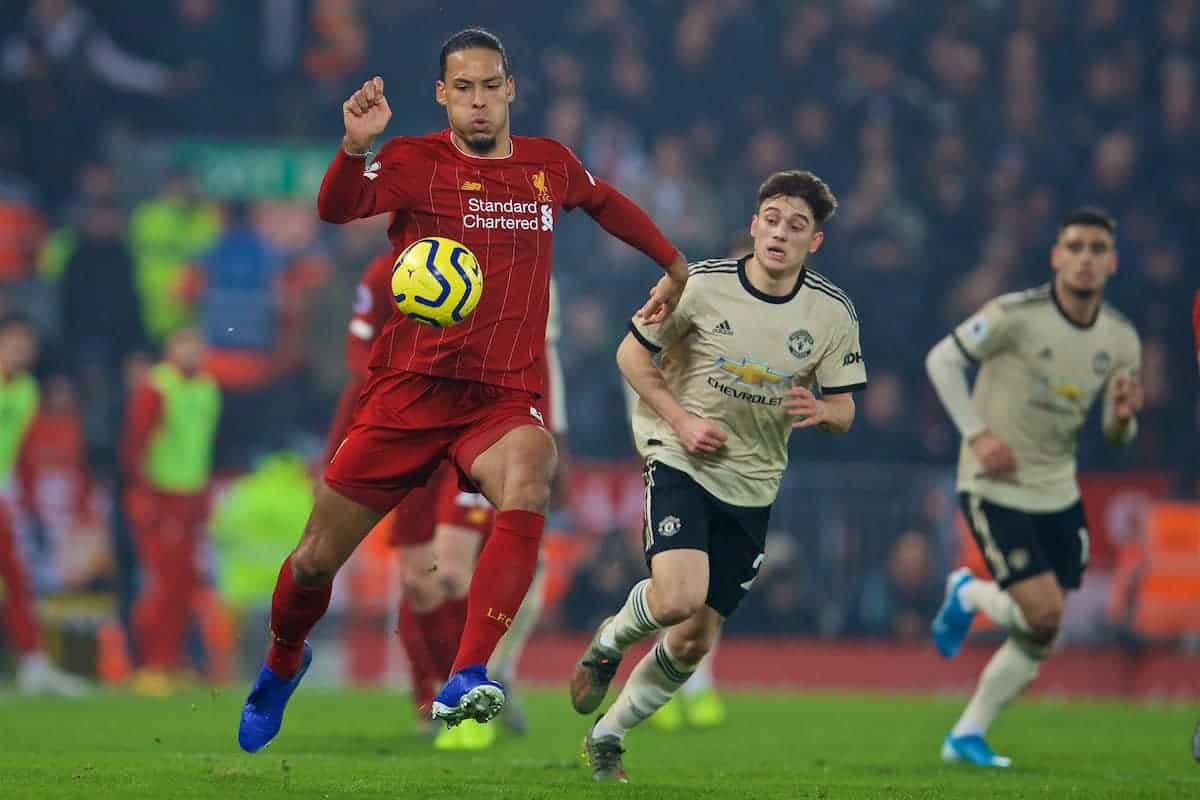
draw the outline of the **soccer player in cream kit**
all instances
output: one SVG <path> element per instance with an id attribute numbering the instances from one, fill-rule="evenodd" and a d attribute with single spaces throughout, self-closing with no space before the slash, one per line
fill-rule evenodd
<path id="1" fill-rule="evenodd" d="M 932 384 L 963 439 L 957 480 L 963 511 L 994 580 L 986 582 L 963 567 L 948 576 L 945 602 L 931 626 L 936 646 L 945 657 L 956 655 L 978 610 L 1010 635 L 983 670 L 974 696 L 942 745 L 942 759 L 987 767 L 1008 767 L 1011 759 L 994 754 L 983 735 L 1002 708 L 1036 677 L 1041 662 L 1049 655 L 1060 626 L 1067 591 L 1079 588 L 1088 557 L 1088 533 L 1076 477 L 1077 438 L 1095 401 L 1104 393 L 1102 427 L 1109 444 L 1122 445 L 1133 441 L 1144 396 L 1139 382 L 1140 340 L 1130 321 L 1103 302 L 1103 289 L 1117 267 L 1116 222 L 1100 208 L 1080 208 L 1062 218 L 1050 256 L 1054 277 L 1049 284 L 994 299 L 931 349 L 926 362 Z M 972 363 L 980 368 L 972 393 L 968 388 L 965 372 Z"/>
<path id="2" fill-rule="evenodd" d="M 449 128 L 425 136 L 396 136 L 370 155 L 391 114 L 381 78 L 371 78 L 342 105 L 345 134 L 325 174 L 317 199 L 318 215 L 336 224 L 393 211 L 388 234 L 396 253 L 418 239 L 440 235 L 460 241 L 478 257 L 487 287 L 474 313 L 458 326 L 434 329 L 394 313 L 372 345 L 367 378 L 345 437 L 333 453 L 301 539 L 281 568 L 272 599 L 269 653 L 243 707 L 238 736 L 242 749 L 257 753 L 278 734 L 287 702 L 312 662 L 307 637 L 328 607 L 334 575 L 373 526 L 447 459 L 454 464 L 463 488 L 482 492 L 497 509 L 491 534 L 479 557 L 468 592 L 466 623 L 449 679 L 432 703 L 433 716 L 453 725 L 467 718 L 488 722 L 504 707 L 504 687 L 487 676 L 484 666 L 521 605 L 535 570 L 556 459 L 555 444 L 545 425 L 543 374 L 553 232 L 560 210 L 582 208 L 610 233 L 642 251 L 667 271 L 641 311 L 648 321 L 662 321 L 678 302 L 688 277 L 686 261 L 638 206 L 609 184 L 591 175 L 567 147 L 551 139 L 511 135 L 509 110 L 517 89 L 502 42 L 487 31 L 469 28 L 450 37 L 442 47 L 434 97 L 447 111 Z"/>
<path id="3" fill-rule="evenodd" d="M 763 561 L 768 518 L 786 465 L 790 432 L 811 427 L 840 433 L 849 430 L 856 412 L 852 393 L 866 386 L 857 315 L 847 295 L 805 263 L 824 241 L 823 224 L 837 208 L 830 187 L 809 171 L 785 171 L 770 176 L 761 187 L 751 226 L 753 253 L 740 259 L 717 259 L 695 263 L 678 307 L 663 323 L 651 324 L 636 316 L 618 352 L 618 367 L 639 398 L 633 422 L 636 445 L 643 459 L 646 488 L 644 544 L 651 577 L 634 585 L 623 607 L 602 624 L 576 666 L 569 692 L 577 712 L 590 713 L 600 705 L 626 648 L 663 627 L 670 630 L 636 666 L 618 698 L 584 737 L 584 752 L 596 780 L 626 782 L 621 759 L 625 734 L 660 708 L 686 682 L 752 584 Z"/>

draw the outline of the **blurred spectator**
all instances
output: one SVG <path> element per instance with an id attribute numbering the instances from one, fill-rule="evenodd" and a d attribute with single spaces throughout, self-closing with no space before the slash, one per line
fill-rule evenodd
<path id="1" fill-rule="evenodd" d="M 113 197 L 97 196 L 89 200 L 89 205 L 82 209 L 78 245 L 66 265 L 59 287 L 62 346 L 69 371 L 80 391 L 85 433 L 91 465 L 110 474 L 115 464 L 115 446 L 124 393 L 124 371 L 132 360 L 147 358 L 148 344 L 134 282 L 132 258 L 125 242 L 126 218 Z"/>
<path id="2" fill-rule="evenodd" d="M 908 530 L 895 537 L 885 565 L 867 572 L 857 606 L 848 625 L 847 633 L 889 637 L 913 641 L 923 641 L 927 638 L 929 622 L 941 602 L 941 593 L 935 577 L 932 550 L 928 536 L 920 531 Z"/>
<path id="3" fill-rule="evenodd" d="M 214 244 L 223 226 L 219 205 L 199 194 L 194 175 L 178 169 L 169 175 L 158 193 L 143 200 L 134 207 L 129 224 L 130 245 L 136 267 L 137 284 L 149 337 L 160 342 L 168 332 L 192 320 L 192 310 L 183 290 L 187 266 Z"/>
<path id="4" fill-rule="evenodd" d="M 141 572 L 141 586 L 134 612 L 134 625 L 143 667 L 133 681 L 135 691 L 152 695 L 169 694 L 185 661 L 183 647 L 194 596 L 199 590 L 199 560 L 202 534 L 208 514 L 213 443 L 220 413 L 220 393 L 214 380 L 199 369 L 204 359 L 204 343 L 197 328 L 181 328 L 168 336 L 162 361 L 150 369 L 134 389 L 121 440 L 121 464 L 127 489 L 123 500 L 134 535 Z"/>

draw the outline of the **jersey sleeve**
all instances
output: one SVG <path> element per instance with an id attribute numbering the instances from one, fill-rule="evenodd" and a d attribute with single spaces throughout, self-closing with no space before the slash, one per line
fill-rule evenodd
<path id="1" fill-rule="evenodd" d="M 357 375 L 366 375 L 371 346 L 382 330 L 392 312 L 392 301 L 390 283 L 392 261 L 390 253 L 379 256 L 371 262 L 357 286 L 352 316 L 348 326 L 347 349 L 348 370 Z"/>
<path id="2" fill-rule="evenodd" d="M 648 324 L 635 315 L 632 319 L 629 326 L 630 333 L 647 349 L 656 354 L 683 339 L 693 329 L 693 317 L 696 301 L 696 285 L 698 281 L 693 278 L 687 282 L 677 307 L 661 322 L 654 324 Z"/>
<path id="3" fill-rule="evenodd" d="M 981 310 L 958 326 L 952 334 L 954 340 L 963 353 L 973 362 L 984 361 L 1010 346 L 1013 332 L 1018 323 L 1015 314 L 998 301 L 994 300 L 985 305 Z"/>
<path id="4" fill-rule="evenodd" d="M 417 175 L 421 170 L 421 155 L 417 146 L 409 137 L 397 137 L 387 142 L 374 158 L 348 155 L 340 145 L 326 172 L 317 197 L 318 214 L 324 221 L 342 223 L 387 212 L 409 210 L 418 204 L 419 199 L 415 186 Z"/>
<path id="5" fill-rule="evenodd" d="M 838 329 L 816 370 L 817 379 L 823 395 L 829 395 L 863 390 L 867 384 L 866 368 L 861 352 L 859 326 L 856 320 L 848 316 Z"/>

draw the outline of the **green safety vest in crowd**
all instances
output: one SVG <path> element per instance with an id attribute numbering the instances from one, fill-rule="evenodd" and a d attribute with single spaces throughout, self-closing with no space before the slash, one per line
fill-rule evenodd
<path id="1" fill-rule="evenodd" d="M 145 476 L 154 488 L 173 493 L 194 493 L 205 489 L 210 476 L 213 442 L 220 412 L 221 399 L 216 383 L 206 375 L 188 378 L 172 365 L 160 364 L 151 369 L 149 379 L 162 396 L 162 417 L 157 429 L 152 435 L 144 467 Z"/>
<path id="2" fill-rule="evenodd" d="M 210 526 L 218 566 L 217 573 L 218 585 L 224 600 L 242 607 L 269 603 L 281 563 L 300 537 L 313 504 L 313 485 L 305 461 L 295 453 L 283 452 L 264 458 L 252 472 L 237 478 L 217 503 Z"/>
<path id="3" fill-rule="evenodd" d="M 0 377 L 0 487 L 7 485 L 17 461 L 25 435 L 36 413 L 39 401 L 39 392 L 37 382 L 31 375 L 24 374 L 7 381 Z"/>
<path id="4" fill-rule="evenodd" d="M 214 203 L 187 204 L 171 198 L 145 200 L 134 209 L 129 226 L 130 249 L 134 259 L 136 282 L 140 297 L 147 331 L 153 340 L 160 341 L 172 330 L 190 321 L 192 314 L 189 306 L 178 297 L 177 291 L 184 268 L 211 247 L 218 239 L 223 225 L 219 207 Z"/>

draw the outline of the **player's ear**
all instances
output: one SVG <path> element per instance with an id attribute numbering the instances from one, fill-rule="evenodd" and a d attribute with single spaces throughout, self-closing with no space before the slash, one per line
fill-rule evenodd
<path id="1" fill-rule="evenodd" d="M 750 234 L 752 238 L 756 238 L 757 234 L 759 218 L 756 212 L 752 217 L 750 225 Z"/>
<path id="2" fill-rule="evenodd" d="M 507 101 L 510 103 L 514 101 L 516 96 L 516 88 L 514 76 L 509 75 L 506 79 L 506 93 Z"/>
<path id="3" fill-rule="evenodd" d="M 442 80 L 435 81 L 435 99 L 438 104 L 444 107 L 447 106 L 446 85 Z"/>
<path id="4" fill-rule="evenodd" d="M 808 248 L 808 253 L 815 253 L 821 246 L 824 239 L 824 235 L 823 231 L 819 230 L 813 235 Z"/>

